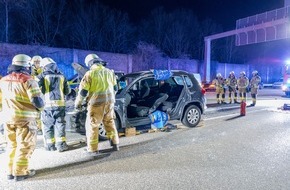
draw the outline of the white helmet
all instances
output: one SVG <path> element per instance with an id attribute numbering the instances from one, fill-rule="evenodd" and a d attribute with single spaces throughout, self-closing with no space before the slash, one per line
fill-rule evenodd
<path id="1" fill-rule="evenodd" d="M 31 62 L 33 66 L 35 63 L 35 62 L 39 62 L 40 63 L 42 59 L 42 57 L 38 55 L 34 56 L 33 55 Z"/>
<path id="2" fill-rule="evenodd" d="M 254 75 L 257 75 L 258 73 L 259 72 L 255 70 L 251 73 Z"/>
<path id="3" fill-rule="evenodd" d="M 231 70 L 230 75 L 235 75 L 234 71 L 232 71 Z"/>
<path id="4" fill-rule="evenodd" d="M 222 77 L 221 73 L 217 73 L 216 77 Z"/>
<path id="5" fill-rule="evenodd" d="M 41 62 L 41 66 L 43 67 L 47 66 L 47 65 L 52 63 L 56 64 L 56 63 L 52 58 L 46 57 L 42 59 Z"/>
<path id="6" fill-rule="evenodd" d="M 106 66 L 106 62 L 104 61 L 95 54 L 88 54 L 85 59 L 85 63 L 87 67 L 91 67 L 94 63 L 101 64 L 104 66 Z"/>
<path id="7" fill-rule="evenodd" d="M 25 54 L 17 54 L 19 55 L 15 55 L 12 60 L 12 65 L 27 67 L 31 67 L 30 63 L 31 59 L 31 57 Z"/>
<path id="8" fill-rule="evenodd" d="M 245 71 L 242 71 L 241 70 L 240 75 L 245 76 L 246 75 Z"/>

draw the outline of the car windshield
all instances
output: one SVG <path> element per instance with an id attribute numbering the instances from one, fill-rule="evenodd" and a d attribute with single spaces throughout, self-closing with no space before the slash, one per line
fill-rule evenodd
<path id="1" fill-rule="evenodd" d="M 117 94 L 118 94 L 125 88 L 131 84 L 137 77 L 138 76 L 134 76 L 130 75 L 131 76 L 123 76 L 119 79 L 118 84 L 118 90 Z"/>

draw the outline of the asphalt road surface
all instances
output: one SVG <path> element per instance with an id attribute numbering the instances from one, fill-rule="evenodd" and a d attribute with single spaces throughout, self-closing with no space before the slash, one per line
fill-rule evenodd
<path id="1" fill-rule="evenodd" d="M 180 127 L 179 129 L 166 132 L 147 133 L 131 137 L 124 137 L 120 139 L 121 147 L 119 152 L 110 152 L 108 141 L 100 142 L 100 149 L 104 153 L 102 157 L 94 158 L 87 156 L 84 150 L 85 144 L 79 143 L 84 137 L 71 133 L 67 133 L 70 140 L 70 150 L 62 153 L 54 152 L 47 152 L 40 146 L 36 149 L 30 166 L 38 171 L 36 176 L 21 182 L 7 181 L 4 170 L 5 154 L 0 154 L 0 189 L 108 189 L 196 189 L 201 190 L 248 189 L 290 189 L 290 165 L 289 161 L 290 153 L 290 111 L 280 109 L 284 103 L 290 103 L 289 99 L 278 90 L 262 89 L 258 98 L 257 106 L 247 108 L 245 116 L 240 116 L 239 104 L 214 105 L 214 93 L 207 93 L 208 105 L 208 110 L 205 114 L 199 126 L 195 128 L 186 128 L 177 121 L 172 122 Z M 41 142 L 41 136 L 38 141 Z"/>

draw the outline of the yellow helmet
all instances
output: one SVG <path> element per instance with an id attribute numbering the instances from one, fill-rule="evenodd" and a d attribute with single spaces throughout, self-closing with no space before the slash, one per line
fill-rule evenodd
<path id="1" fill-rule="evenodd" d="M 106 66 L 106 62 L 104 61 L 95 54 L 88 54 L 85 59 L 85 63 L 87 67 L 91 67 L 94 63 L 101 64 L 104 66 Z"/>
<path id="2" fill-rule="evenodd" d="M 34 56 L 33 55 L 31 62 L 33 66 L 35 63 L 35 62 L 39 62 L 40 63 L 42 59 L 42 57 L 38 55 Z"/>
<path id="3" fill-rule="evenodd" d="M 47 65 L 52 63 L 56 64 L 56 63 L 52 58 L 46 57 L 42 59 L 41 62 L 41 66 L 43 67 L 47 66 Z"/>
<path id="4" fill-rule="evenodd" d="M 32 66 L 30 65 L 31 57 L 25 54 L 18 54 L 14 56 L 12 60 L 12 65 L 27 67 L 28 67 Z"/>

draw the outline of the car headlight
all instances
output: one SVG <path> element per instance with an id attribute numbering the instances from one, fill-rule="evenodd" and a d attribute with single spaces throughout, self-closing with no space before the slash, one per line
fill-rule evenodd
<path id="1" fill-rule="evenodd" d="M 288 87 L 286 86 L 288 85 L 283 85 L 282 88 L 283 91 L 286 91 Z M 288 84 L 288 81 L 287 82 Z"/>

